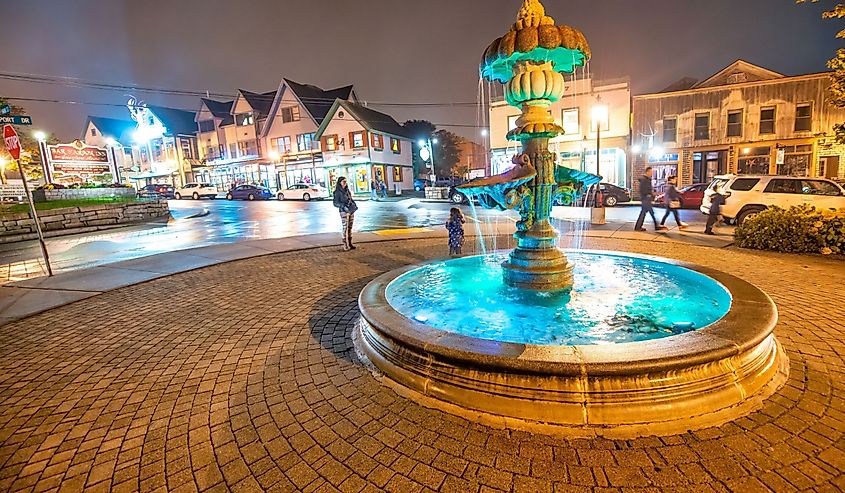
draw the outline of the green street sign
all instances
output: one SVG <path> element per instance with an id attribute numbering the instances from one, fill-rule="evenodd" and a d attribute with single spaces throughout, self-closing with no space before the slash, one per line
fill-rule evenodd
<path id="1" fill-rule="evenodd" d="M 0 124 L 25 125 L 32 125 L 32 116 L 17 115 L 12 116 L 0 116 Z"/>

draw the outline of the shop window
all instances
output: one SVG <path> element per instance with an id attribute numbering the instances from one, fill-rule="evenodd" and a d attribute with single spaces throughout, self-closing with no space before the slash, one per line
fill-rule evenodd
<path id="1" fill-rule="evenodd" d="M 365 139 L 364 132 L 351 132 L 350 135 L 350 139 L 353 148 L 361 148 L 365 147 Z"/>
<path id="2" fill-rule="evenodd" d="M 579 108 L 576 108 L 562 110 L 562 124 L 565 134 L 570 135 L 580 134 Z"/>
<path id="3" fill-rule="evenodd" d="M 742 135 L 742 124 L 743 114 L 742 110 L 737 110 L 728 112 L 727 133 L 727 137 L 738 137 Z"/>
<path id="4" fill-rule="evenodd" d="M 812 127 L 812 103 L 803 103 L 796 106 L 796 110 L 795 125 L 794 129 L 796 132 L 801 131 L 810 131 Z"/>
<path id="5" fill-rule="evenodd" d="M 760 119 L 759 134 L 775 134 L 775 127 L 776 107 L 769 107 L 767 108 L 762 108 L 760 112 Z"/>
<path id="6" fill-rule="evenodd" d="M 300 110 L 298 106 L 289 107 L 283 108 L 281 110 L 282 119 L 283 123 L 287 123 L 301 120 L 300 119 Z"/>
<path id="7" fill-rule="evenodd" d="M 325 140 L 325 151 L 334 151 L 338 150 L 338 135 L 329 135 L 324 138 Z"/>
<path id="8" fill-rule="evenodd" d="M 297 135 L 297 146 L 298 152 L 304 152 L 312 150 L 313 144 L 313 132 L 308 134 L 301 134 Z"/>
<path id="9" fill-rule="evenodd" d="M 771 147 L 755 147 L 753 148 L 743 148 L 742 153 L 738 159 L 737 174 L 769 174 L 771 158 L 770 154 L 771 152 Z"/>
<path id="10" fill-rule="evenodd" d="M 374 150 L 382 150 L 384 149 L 383 140 L 383 136 L 379 134 L 373 133 L 371 133 L 371 144 Z"/>
<path id="11" fill-rule="evenodd" d="M 390 145 L 391 149 L 394 154 L 401 154 L 401 141 L 398 139 L 391 137 L 390 140 Z"/>
<path id="12" fill-rule="evenodd" d="M 254 124 L 253 115 L 250 113 L 241 113 L 236 116 L 236 120 L 239 126 L 246 126 Z"/>
<path id="13" fill-rule="evenodd" d="M 677 142 L 677 117 L 663 117 L 663 142 Z"/>
<path id="14" fill-rule="evenodd" d="M 291 153 L 292 149 L 291 144 L 291 136 L 285 136 L 274 139 L 274 146 L 277 152 L 282 155 Z"/>
<path id="15" fill-rule="evenodd" d="M 812 145 L 799 145 L 797 146 L 787 146 L 783 147 L 778 151 L 783 153 L 783 162 L 779 164 L 777 174 L 791 176 L 808 176 L 812 154 Z"/>
<path id="16" fill-rule="evenodd" d="M 215 130 L 214 120 L 203 120 L 199 122 L 199 131 L 202 133 L 207 132 L 211 132 Z"/>
<path id="17" fill-rule="evenodd" d="M 394 166 L 393 169 L 393 181 L 397 183 L 402 182 L 402 170 L 403 169 L 398 166 Z"/>
<path id="18" fill-rule="evenodd" d="M 710 113 L 700 113 L 695 115 L 694 126 L 694 136 L 695 140 L 709 140 L 710 121 Z"/>

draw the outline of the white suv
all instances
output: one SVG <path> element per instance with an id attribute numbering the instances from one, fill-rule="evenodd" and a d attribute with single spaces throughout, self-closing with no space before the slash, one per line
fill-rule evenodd
<path id="1" fill-rule="evenodd" d="M 184 187 L 176 189 L 174 196 L 177 200 L 190 197 L 195 200 L 202 198 L 209 198 L 214 199 L 218 194 L 217 188 L 214 185 L 206 183 L 187 183 Z"/>
<path id="2" fill-rule="evenodd" d="M 727 220 L 740 224 L 745 220 L 771 206 L 786 208 L 797 205 L 807 204 L 820 209 L 834 209 L 845 208 L 845 189 L 828 179 L 804 177 L 765 175 L 724 175 L 715 177 L 705 192 L 700 211 L 709 215 L 711 199 L 717 186 L 726 198 L 721 210 L 722 216 Z"/>

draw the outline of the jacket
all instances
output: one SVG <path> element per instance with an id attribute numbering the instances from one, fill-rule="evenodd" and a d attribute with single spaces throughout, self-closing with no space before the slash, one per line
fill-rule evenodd
<path id="1" fill-rule="evenodd" d="M 357 204 L 354 201 L 348 188 L 343 188 L 337 187 L 334 192 L 333 201 L 333 205 L 343 213 L 354 213 L 358 208 Z"/>
<path id="2" fill-rule="evenodd" d="M 652 183 L 651 178 L 645 175 L 644 175 L 639 178 L 639 194 L 641 199 L 651 199 L 653 194 Z"/>

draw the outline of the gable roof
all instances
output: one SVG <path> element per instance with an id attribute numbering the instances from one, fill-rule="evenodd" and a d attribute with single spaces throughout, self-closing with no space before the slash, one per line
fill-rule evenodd
<path id="1" fill-rule="evenodd" d="M 195 119 L 196 113 L 194 112 L 177 109 L 158 106 L 147 105 L 147 107 L 162 123 L 166 128 L 168 135 L 194 135 L 198 131 Z"/>
<path id="2" fill-rule="evenodd" d="M 337 98 L 327 113 L 315 136 L 317 139 L 321 138 L 329 123 L 337 112 L 339 108 L 343 108 L 364 127 L 369 131 L 377 132 L 391 136 L 405 139 L 412 140 L 412 137 L 408 131 L 391 116 L 381 112 L 376 111 L 357 103 Z"/>
<path id="3" fill-rule="evenodd" d="M 739 59 L 708 78 L 691 87 L 698 88 L 711 87 L 731 84 L 729 77 L 736 74 L 744 74 L 744 79 L 738 82 L 750 82 L 780 78 L 784 77 L 784 75 Z"/>
<path id="4" fill-rule="evenodd" d="M 85 139 L 89 123 L 93 123 L 103 136 L 112 138 L 122 143 L 131 141 L 131 133 L 136 129 L 136 125 L 135 121 L 110 118 L 104 117 L 88 116 L 84 127 L 81 139 Z"/>
<path id="5" fill-rule="evenodd" d="M 201 98 L 201 101 L 213 116 L 219 118 L 225 118 L 229 116 L 234 103 L 233 101 L 222 102 L 206 98 Z"/>
<path id="6" fill-rule="evenodd" d="M 699 82 L 697 79 L 689 77 L 685 77 L 671 84 L 659 92 L 672 92 L 685 90 L 689 89 L 693 87 Z"/>
<path id="7" fill-rule="evenodd" d="M 328 90 L 324 90 L 316 86 L 308 84 L 301 84 L 285 78 L 283 80 L 306 109 L 318 126 L 322 124 L 334 103 L 336 99 L 347 100 L 352 96 L 353 85 L 349 85 L 338 88 Z"/>
<path id="8" fill-rule="evenodd" d="M 270 111 L 270 109 L 276 96 L 276 91 L 272 91 L 264 93 L 256 93 L 240 89 L 240 93 L 250 106 L 256 113 L 258 118 L 266 118 Z"/>

